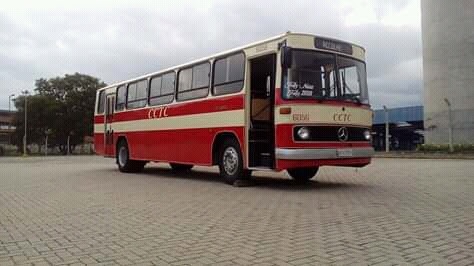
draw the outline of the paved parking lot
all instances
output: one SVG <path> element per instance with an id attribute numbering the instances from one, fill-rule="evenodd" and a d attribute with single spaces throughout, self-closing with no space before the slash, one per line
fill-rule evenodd
<path id="1" fill-rule="evenodd" d="M 303 185 L 295 184 L 282 173 L 258 173 L 254 186 L 241 188 L 229 186 L 219 180 L 216 169 L 199 168 L 185 174 L 174 174 L 165 164 L 150 164 L 142 174 L 121 174 L 116 170 L 113 160 L 96 157 L 74 157 L 28 158 L 0 158 L 0 265 L 19 264 L 174 264 L 260 264 L 294 265 L 325 264 L 443 264 L 472 265 L 474 260 L 474 160 L 431 160 L 375 159 L 372 165 L 363 169 L 339 168 L 323 168 L 316 181 Z"/>

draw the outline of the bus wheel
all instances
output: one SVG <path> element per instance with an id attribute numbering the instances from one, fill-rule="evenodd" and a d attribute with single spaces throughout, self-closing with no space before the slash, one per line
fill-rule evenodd
<path id="1" fill-rule="evenodd" d="M 315 176 L 318 171 L 319 167 L 316 167 L 312 168 L 300 168 L 288 169 L 287 171 L 290 176 L 295 180 L 297 181 L 304 182 L 309 180 Z"/>
<path id="2" fill-rule="evenodd" d="M 245 178 L 249 176 L 243 168 L 243 161 L 239 143 L 233 138 L 228 138 L 230 139 L 225 140 L 220 150 L 218 158 L 219 158 L 219 165 L 220 175 L 224 178 L 225 182 L 229 184 L 233 184 L 237 179 L 241 178 Z"/>
<path id="3" fill-rule="evenodd" d="M 186 164 L 170 163 L 171 168 L 176 171 L 187 171 L 192 169 L 193 167 L 193 165 Z"/>
<path id="4" fill-rule="evenodd" d="M 128 146 L 126 141 L 121 141 L 119 145 L 118 144 L 117 155 L 117 162 L 119 169 L 119 171 L 127 173 L 139 172 L 142 171 L 146 163 L 146 162 L 142 161 L 130 160 L 129 155 L 129 151 Z"/>

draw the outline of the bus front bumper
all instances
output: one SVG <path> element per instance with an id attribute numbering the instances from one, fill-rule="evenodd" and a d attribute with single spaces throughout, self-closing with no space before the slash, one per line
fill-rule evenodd
<path id="1" fill-rule="evenodd" d="M 371 147 L 366 147 L 362 148 L 323 148 L 319 149 L 313 148 L 309 149 L 287 148 L 276 148 L 275 153 L 276 159 L 285 160 L 313 160 L 336 159 L 363 158 L 367 158 L 372 157 L 374 153 L 374 149 Z"/>

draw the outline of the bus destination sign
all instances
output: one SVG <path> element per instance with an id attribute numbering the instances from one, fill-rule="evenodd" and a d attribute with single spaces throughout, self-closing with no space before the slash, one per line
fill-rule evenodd
<path id="1" fill-rule="evenodd" d="M 338 41 L 326 39 L 315 38 L 314 41 L 315 48 L 335 51 L 347 54 L 351 54 L 353 53 L 352 49 L 352 45 L 350 44 Z"/>

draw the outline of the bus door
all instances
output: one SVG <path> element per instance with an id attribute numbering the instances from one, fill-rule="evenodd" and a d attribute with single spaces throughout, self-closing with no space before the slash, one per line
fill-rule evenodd
<path id="1" fill-rule="evenodd" d="M 114 94 L 110 94 L 106 96 L 106 104 L 104 122 L 105 129 L 104 134 L 104 144 L 105 156 L 109 156 L 113 157 L 115 156 L 114 145 L 113 134 L 113 130 L 112 126 L 114 110 L 115 102 L 115 96 Z"/>
<path id="2" fill-rule="evenodd" d="M 249 167 L 274 168 L 274 153 L 275 149 L 274 144 L 274 109 L 275 77 L 276 57 L 275 53 L 255 58 L 250 60 L 250 102 L 250 112 L 249 145 Z"/>

